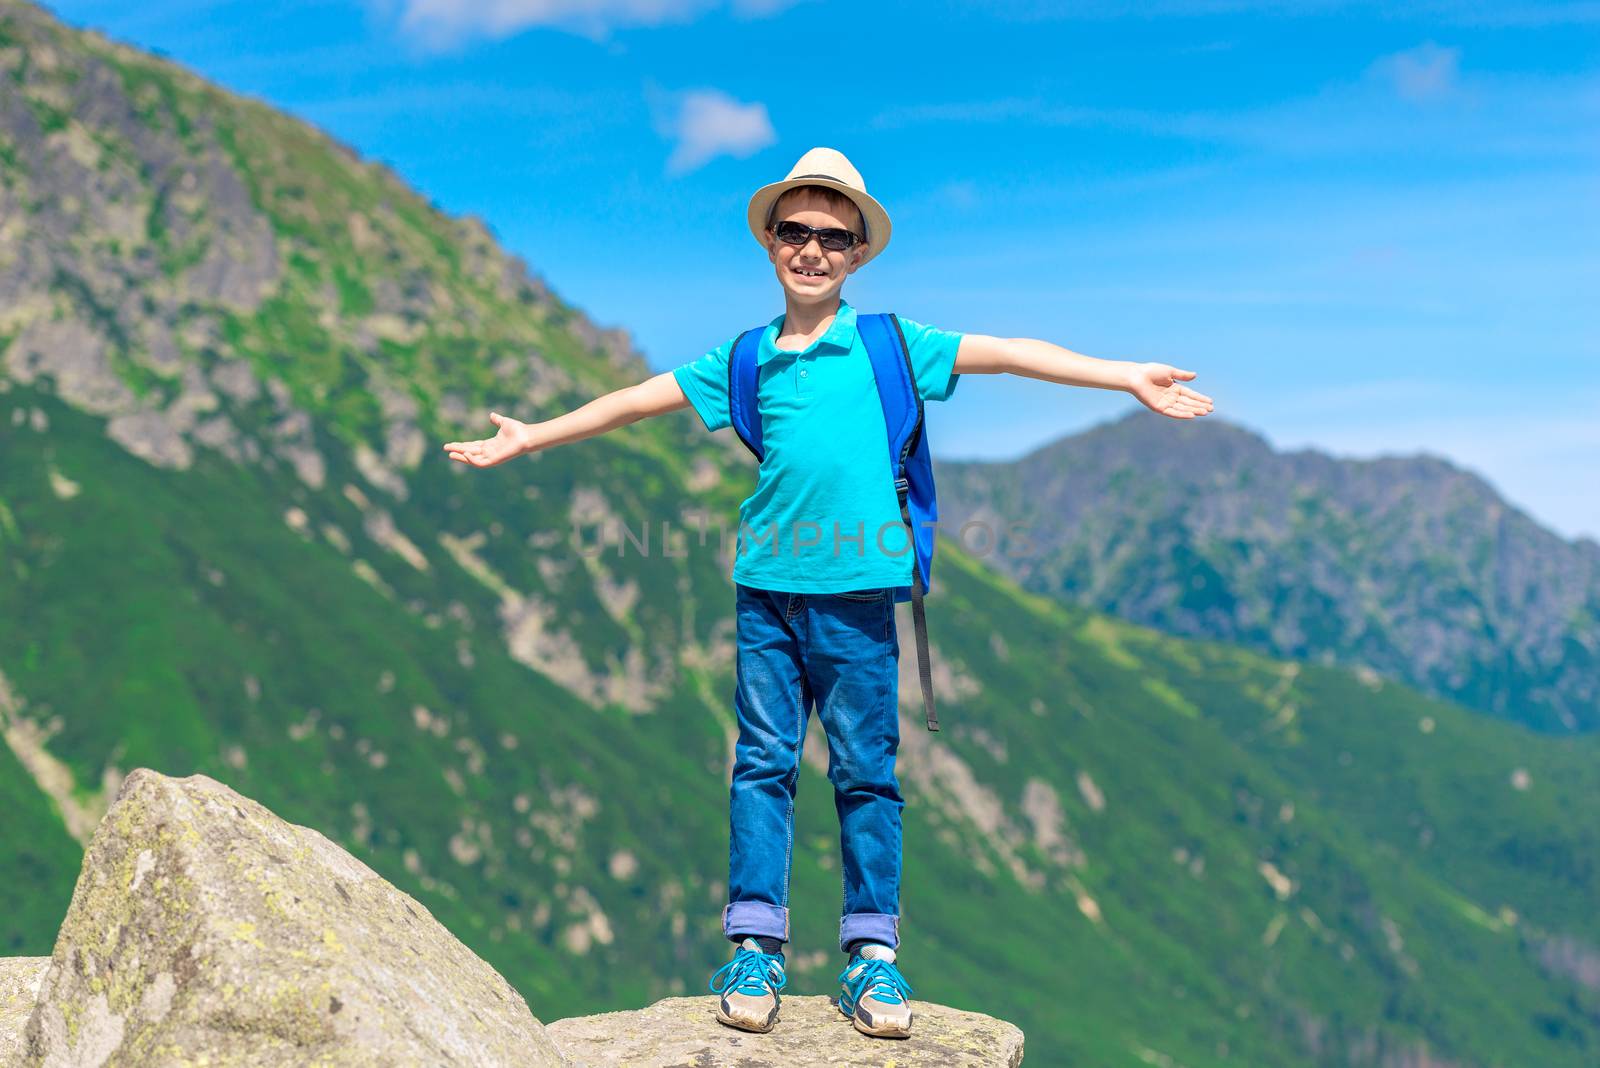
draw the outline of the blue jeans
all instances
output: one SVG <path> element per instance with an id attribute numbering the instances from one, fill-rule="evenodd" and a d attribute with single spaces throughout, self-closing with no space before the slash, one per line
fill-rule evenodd
<path id="1" fill-rule="evenodd" d="M 898 947 L 903 800 L 894 771 L 899 735 L 897 703 L 899 649 L 891 589 L 884 588 L 829 594 L 775 592 L 736 583 L 737 647 L 735 705 L 739 729 L 730 794 L 729 903 L 723 913 L 724 934 L 789 938 L 788 896 L 793 847 L 794 804 L 805 729 L 813 702 L 829 744 L 829 779 L 834 787 L 842 845 L 843 891 L 840 947 L 860 938 Z"/>

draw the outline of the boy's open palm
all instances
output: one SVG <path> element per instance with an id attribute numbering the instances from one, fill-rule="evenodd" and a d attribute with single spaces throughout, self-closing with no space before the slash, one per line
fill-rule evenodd
<path id="1" fill-rule="evenodd" d="M 530 429 L 527 424 L 491 411 L 489 418 L 499 431 L 493 438 L 470 441 L 447 442 L 443 446 L 451 458 L 476 467 L 493 466 L 521 455 L 527 450 Z"/>
<path id="2" fill-rule="evenodd" d="M 1174 418 L 1187 419 L 1205 415 L 1214 409 L 1211 398 L 1180 383 L 1196 377 L 1196 373 L 1160 363 L 1143 363 L 1135 366 L 1130 375 L 1129 392 L 1153 411 Z"/>

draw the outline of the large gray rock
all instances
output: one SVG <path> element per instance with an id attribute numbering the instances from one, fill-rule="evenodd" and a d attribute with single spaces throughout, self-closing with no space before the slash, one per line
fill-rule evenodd
<path id="1" fill-rule="evenodd" d="M 664 999 L 645 1009 L 559 1020 L 545 1028 L 575 1068 L 667 1068 L 672 1065 L 699 1068 L 813 1068 L 885 1068 L 1013 1068 L 1023 1060 L 1023 1033 L 1013 1025 L 985 1015 L 913 1001 L 913 1036 L 902 1041 L 862 1036 L 825 996 L 783 996 L 777 1026 L 768 1034 L 747 1033 L 727 1028 L 715 1020 L 715 999 L 707 996 Z"/>
<path id="2" fill-rule="evenodd" d="M 0 1066 L 3 1066 L 20 1053 L 22 1030 L 36 1003 L 37 995 L 50 959 L 43 957 L 24 957 L 20 958 L 0 958 Z"/>
<path id="3" fill-rule="evenodd" d="M 328 1066 L 466 1065 L 528 1068 L 565 1063 L 518 992 L 439 924 L 426 909 L 317 832 L 288 822 L 203 774 L 177 780 L 140 768 L 129 775 L 93 837 L 25 1035 L 20 1065 L 59 1068 L 130 1066 Z"/>

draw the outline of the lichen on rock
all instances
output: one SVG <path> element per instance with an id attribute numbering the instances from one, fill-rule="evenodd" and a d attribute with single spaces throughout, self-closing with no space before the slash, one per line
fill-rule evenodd
<path id="1" fill-rule="evenodd" d="M 37 996 L 50 961 L 48 957 L 23 957 L 19 958 L 0 958 L 0 1066 L 11 1064 L 10 1058 L 20 1055 L 22 1031 L 36 1004 Z"/>

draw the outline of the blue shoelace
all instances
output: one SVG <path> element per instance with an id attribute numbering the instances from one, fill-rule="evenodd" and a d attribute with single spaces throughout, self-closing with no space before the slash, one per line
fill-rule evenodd
<path id="1" fill-rule="evenodd" d="M 910 985 L 899 972 L 892 961 L 862 957 L 850 963 L 840 975 L 839 980 L 844 986 L 844 992 L 840 1000 L 840 1007 L 847 1014 L 853 1014 L 856 1006 L 863 997 L 870 996 L 887 1004 L 898 1004 L 908 1000 L 913 992 Z M 865 965 L 853 979 L 849 978 L 850 972 L 859 964 Z"/>
<path id="2" fill-rule="evenodd" d="M 732 960 L 723 966 L 712 976 L 709 986 L 711 992 L 721 994 L 729 991 L 758 996 L 770 990 L 775 997 L 787 982 L 782 956 L 741 948 Z"/>

